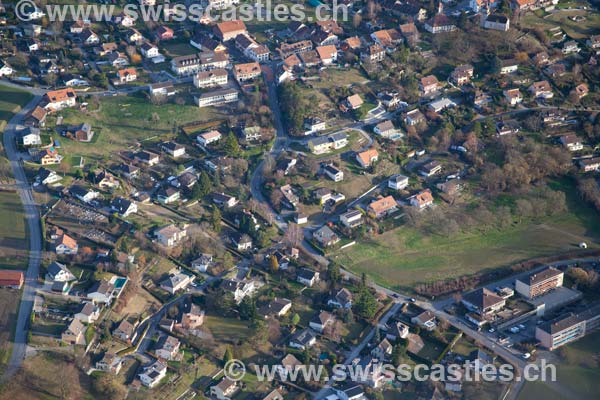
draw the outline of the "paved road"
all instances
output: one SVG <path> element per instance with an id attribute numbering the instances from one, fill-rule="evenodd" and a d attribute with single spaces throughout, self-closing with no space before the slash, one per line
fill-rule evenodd
<path id="1" fill-rule="evenodd" d="M 26 352 L 30 315 L 32 311 L 40 265 L 42 246 L 42 239 L 40 214 L 33 198 L 32 192 L 24 171 L 16 147 L 15 137 L 25 114 L 35 107 L 40 100 L 40 96 L 36 95 L 25 107 L 10 120 L 4 132 L 3 139 L 5 151 L 12 168 L 16 183 L 16 187 L 22 202 L 28 227 L 29 247 L 29 264 L 25 276 L 25 282 L 21 301 L 18 313 L 12 354 L 3 378 L 8 378 L 16 372 L 22 363 Z"/>

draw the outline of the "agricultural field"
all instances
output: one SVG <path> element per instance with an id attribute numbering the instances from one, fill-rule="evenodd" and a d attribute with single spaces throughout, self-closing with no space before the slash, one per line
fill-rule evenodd
<path id="1" fill-rule="evenodd" d="M 26 104 L 32 99 L 32 95 L 25 91 L 19 90 L 8 86 L 0 85 L 0 130 L 3 130 L 5 125 L 12 117 L 16 113 Z"/>
<path id="2" fill-rule="evenodd" d="M 3 370 L 10 357 L 12 346 L 12 339 L 15 326 L 20 298 L 20 292 L 10 289 L 4 289 L 0 289 L 0 303 L 3 307 L 0 307 L 0 372 Z"/>
<path id="3" fill-rule="evenodd" d="M 27 244 L 27 235 L 25 218 L 23 208 L 19 197 L 17 193 L 0 191 L 0 220 L 3 222 L 0 225 L 0 268 L 22 268 L 27 256 L 26 252 Z"/>

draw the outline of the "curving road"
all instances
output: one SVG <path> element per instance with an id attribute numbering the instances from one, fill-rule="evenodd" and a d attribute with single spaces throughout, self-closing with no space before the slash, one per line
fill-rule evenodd
<path id="1" fill-rule="evenodd" d="M 16 135 L 25 114 L 35 107 L 42 97 L 38 94 L 9 121 L 3 135 L 3 139 L 6 155 L 11 165 L 15 179 L 15 186 L 23 204 L 25 216 L 28 228 L 29 246 L 29 264 L 25 276 L 25 282 L 17 319 L 12 354 L 4 374 L 4 378 L 9 378 L 18 370 L 25 356 L 30 316 L 32 311 L 39 272 L 42 247 L 42 238 L 40 214 L 33 198 L 31 188 L 27 180 L 16 146 Z"/>

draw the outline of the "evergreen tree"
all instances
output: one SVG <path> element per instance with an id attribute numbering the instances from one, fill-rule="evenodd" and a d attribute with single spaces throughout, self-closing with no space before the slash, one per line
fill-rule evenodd
<path id="1" fill-rule="evenodd" d="M 212 216 L 211 217 L 211 221 L 213 228 L 214 231 L 218 233 L 221 231 L 221 212 L 219 208 L 215 206 L 213 206 Z"/>
<path id="2" fill-rule="evenodd" d="M 233 359 L 233 354 L 232 349 L 228 346 L 227 345 L 223 358 L 223 365 L 225 365 L 230 361 Z"/>
<path id="3" fill-rule="evenodd" d="M 238 141 L 233 132 L 230 132 L 227 137 L 224 144 L 223 149 L 227 155 L 231 157 L 235 157 L 239 155 L 240 153 L 240 149 Z"/>
<path id="4" fill-rule="evenodd" d="M 271 255 L 270 260 L 270 267 L 272 272 L 274 273 L 278 271 L 279 269 L 279 263 L 276 256 L 275 255 Z"/>

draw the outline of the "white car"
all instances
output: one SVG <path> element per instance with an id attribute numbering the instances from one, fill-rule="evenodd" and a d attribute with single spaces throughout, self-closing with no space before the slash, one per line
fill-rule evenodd
<path id="1" fill-rule="evenodd" d="M 526 360 L 530 358 L 531 356 L 531 354 L 529 353 L 525 353 L 522 355 L 523 359 L 527 359 Z"/>

